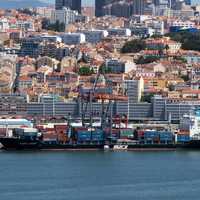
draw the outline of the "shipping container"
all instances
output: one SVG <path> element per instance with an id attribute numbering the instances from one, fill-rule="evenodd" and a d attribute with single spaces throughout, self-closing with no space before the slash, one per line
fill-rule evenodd
<path id="1" fill-rule="evenodd" d="M 132 138 L 134 136 L 133 133 L 133 129 L 120 129 L 120 138 L 125 137 L 130 138 L 128 137 Z"/>
<path id="2" fill-rule="evenodd" d="M 161 131 L 160 134 L 160 141 L 173 141 L 174 140 L 173 133 L 171 132 L 165 131 Z"/>
<path id="3" fill-rule="evenodd" d="M 145 131 L 144 134 L 144 139 L 146 140 L 150 140 L 159 139 L 159 133 L 160 132 L 156 131 L 152 130 L 154 131 Z"/>
<path id="4" fill-rule="evenodd" d="M 98 129 L 94 131 L 92 131 L 92 136 L 91 134 L 92 141 L 104 141 L 105 135 L 104 136 L 104 131 L 99 129 Z"/>
<path id="5" fill-rule="evenodd" d="M 77 141 L 80 142 L 86 142 L 91 141 L 91 131 L 85 130 L 78 130 L 77 133 Z"/>
<path id="6" fill-rule="evenodd" d="M 188 134 L 177 134 L 176 137 L 176 142 L 179 143 L 185 143 L 190 141 L 190 135 Z"/>
<path id="7" fill-rule="evenodd" d="M 106 130 L 105 128 L 105 136 L 106 138 L 110 138 L 119 139 L 120 137 L 120 129 L 112 129 L 112 136 L 109 128 L 107 128 Z"/>

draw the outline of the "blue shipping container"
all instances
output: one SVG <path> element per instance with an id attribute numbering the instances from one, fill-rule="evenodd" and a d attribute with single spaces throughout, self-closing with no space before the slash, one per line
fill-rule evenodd
<path id="1" fill-rule="evenodd" d="M 92 132 L 92 140 L 95 141 L 103 141 L 104 139 L 104 132 L 101 130 L 99 129 Z"/>
<path id="2" fill-rule="evenodd" d="M 160 133 L 160 140 L 173 140 L 173 133 L 172 132 L 162 131 Z"/>
<path id="3" fill-rule="evenodd" d="M 190 141 L 190 136 L 188 135 L 177 135 L 177 142 L 186 142 Z"/>
<path id="4" fill-rule="evenodd" d="M 159 132 L 157 131 L 145 131 L 144 134 L 144 138 L 153 138 L 151 139 L 155 138 L 159 138 Z"/>
<path id="5" fill-rule="evenodd" d="M 91 139 L 91 132 L 89 131 L 84 131 L 86 130 L 82 131 L 78 131 L 77 134 L 77 140 L 80 141 L 90 141 Z"/>

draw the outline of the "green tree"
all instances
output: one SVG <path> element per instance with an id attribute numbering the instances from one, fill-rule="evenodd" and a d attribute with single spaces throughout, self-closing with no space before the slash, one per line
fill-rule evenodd
<path id="1" fill-rule="evenodd" d="M 145 41 L 144 40 L 134 39 L 134 40 L 126 42 L 122 48 L 121 51 L 121 53 L 135 53 L 140 52 L 140 51 L 145 49 L 146 47 Z"/>
<path id="2" fill-rule="evenodd" d="M 60 21 L 56 21 L 56 23 L 52 24 L 49 23 L 51 22 L 47 19 L 43 19 L 42 22 L 42 28 L 48 30 L 59 32 L 64 32 L 65 30 L 65 24 L 63 23 L 58 22 Z"/>
<path id="3" fill-rule="evenodd" d="M 146 94 L 141 97 L 141 101 L 144 102 L 152 103 L 151 102 L 151 100 L 154 95 L 153 93 L 150 93 Z"/>
<path id="4" fill-rule="evenodd" d="M 138 64 L 146 64 L 158 61 L 159 59 L 159 57 L 155 56 L 151 56 L 145 57 L 141 56 L 138 58 L 139 59 L 135 61 L 137 65 Z"/>
<path id="5" fill-rule="evenodd" d="M 99 72 L 104 74 L 105 72 L 105 74 L 110 73 L 112 72 L 111 68 L 107 67 L 104 65 L 102 65 L 101 67 L 100 65 Z"/>
<path id="6" fill-rule="evenodd" d="M 194 33 L 186 31 L 180 31 L 182 32 L 174 33 L 167 34 L 171 39 L 176 41 L 182 43 L 182 48 L 185 50 L 191 50 L 200 51 L 200 32 L 196 32 Z"/>
<path id="7" fill-rule="evenodd" d="M 93 69 L 89 69 L 91 68 L 87 66 L 84 66 L 80 68 L 79 69 L 78 73 L 79 75 L 88 76 L 94 73 Z"/>
<path id="8" fill-rule="evenodd" d="M 181 78 L 186 82 L 190 80 L 188 73 L 187 75 L 181 75 Z"/>

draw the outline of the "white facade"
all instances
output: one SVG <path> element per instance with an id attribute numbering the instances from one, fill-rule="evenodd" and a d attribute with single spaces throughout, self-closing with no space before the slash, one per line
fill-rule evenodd
<path id="1" fill-rule="evenodd" d="M 92 43 L 96 43 L 100 42 L 100 41 L 108 36 L 108 31 L 104 30 L 89 30 L 91 31 L 87 30 L 83 30 L 85 31 L 79 31 L 85 34 L 86 40 L 87 42 Z"/>
<path id="2" fill-rule="evenodd" d="M 29 128 L 33 127 L 33 124 L 29 121 L 25 119 L 0 119 L 0 128 L 14 128 L 29 127 Z"/>
<path id="3" fill-rule="evenodd" d="M 131 30 L 126 28 L 111 28 L 113 29 L 109 29 L 107 30 L 109 35 L 112 36 L 121 36 L 130 37 L 131 35 Z"/>
<path id="4" fill-rule="evenodd" d="M 111 73 L 128 73 L 134 70 L 136 70 L 136 64 L 130 61 L 123 62 L 123 61 L 112 59 L 108 59 L 107 61 L 106 59 L 105 66 L 108 68 L 113 72 Z"/>
<path id="5" fill-rule="evenodd" d="M 35 30 L 34 23 L 33 21 L 17 21 L 16 25 L 17 25 L 18 28 L 23 30 L 30 31 L 34 31 Z"/>
<path id="6" fill-rule="evenodd" d="M 44 35 L 42 35 L 41 38 L 42 40 L 50 42 L 60 42 L 61 43 L 62 42 L 62 38 L 58 36 Z"/>
<path id="7" fill-rule="evenodd" d="M 8 30 L 10 26 L 9 27 L 9 23 L 7 19 L 5 18 L 4 18 L 0 20 L 0 32 L 4 32 Z"/>
<path id="8" fill-rule="evenodd" d="M 174 21 L 170 23 L 170 26 L 175 26 L 185 28 L 194 28 L 195 26 L 195 22 L 189 21 Z"/>
<path id="9" fill-rule="evenodd" d="M 61 34 L 60 37 L 62 38 L 62 42 L 69 45 L 73 45 L 85 43 L 86 39 L 85 35 L 81 33 L 63 33 L 65 34 Z"/>
<path id="10" fill-rule="evenodd" d="M 164 22 L 163 21 L 151 20 L 150 22 L 146 22 L 146 24 L 148 28 L 152 28 L 154 30 L 154 34 L 159 35 L 164 35 Z"/>
<path id="11" fill-rule="evenodd" d="M 189 114 L 190 115 L 185 115 L 181 118 L 179 127 L 180 131 L 185 131 L 189 133 L 190 137 L 195 137 L 199 138 L 200 136 L 200 117 L 199 115 L 195 115 Z"/>
<path id="12" fill-rule="evenodd" d="M 69 8 L 64 8 L 61 10 L 54 10 L 52 13 L 51 19 L 50 22 L 52 23 L 56 23 L 56 21 L 60 21 L 58 22 L 63 23 L 66 25 L 70 24 L 75 22 L 77 16 L 79 15 L 77 11 L 70 10 Z"/>
<path id="13" fill-rule="evenodd" d="M 52 17 L 52 13 L 53 13 L 55 9 L 51 8 L 43 7 L 37 7 L 36 9 L 36 13 L 42 17 L 50 19 Z"/>

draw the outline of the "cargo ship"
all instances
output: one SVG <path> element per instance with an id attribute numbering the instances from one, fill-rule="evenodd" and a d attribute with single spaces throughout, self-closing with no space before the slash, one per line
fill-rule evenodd
<path id="1" fill-rule="evenodd" d="M 126 150 L 175 150 L 178 148 L 189 147 L 187 138 L 179 137 L 177 141 L 176 141 L 173 133 L 168 131 L 146 130 L 136 130 L 126 128 L 122 129 L 113 129 L 110 134 L 109 129 L 103 130 L 95 128 L 96 129 L 88 129 L 81 127 L 76 127 L 69 130 L 66 125 L 55 125 L 51 128 L 49 127 L 45 127 L 38 126 L 38 128 L 29 128 L 25 127 L 12 129 L 6 136 L 0 138 L 0 142 L 5 150 L 113 150 L 117 151 Z"/>
<path id="2" fill-rule="evenodd" d="M 147 129 L 139 128 L 135 129 L 121 126 L 107 126 L 103 128 L 100 126 L 89 125 L 82 126 L 82 123 L 58 123 L 36 124 L 35 125 L 26 120 L 8 120 L 0 121 L 0 131 L 5 133 L 0 135 L 0 142 L 6 150 L 10 149 L 25 150 L 23 149 L 46 150 L 117 150 L 165 150 L 188 149 L 200 149 L 200 113 L 199 111 L 194 114 L 184 115 L 180 121 L 179 130 L 175 132 L 163 128 L 159 129 Z M 1 129 L 2 125 L 3 129 Z"/>

